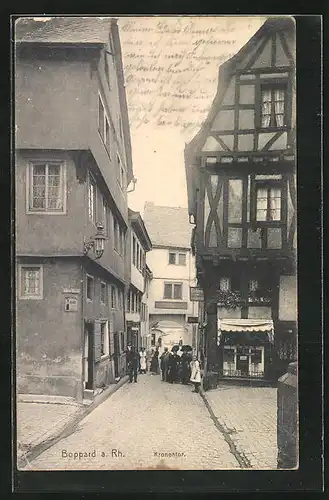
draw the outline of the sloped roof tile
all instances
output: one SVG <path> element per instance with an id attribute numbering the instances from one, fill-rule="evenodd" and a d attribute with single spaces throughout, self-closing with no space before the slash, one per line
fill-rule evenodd
<path id="1" fill-rule="evenodd" d="M 158 206 L 146 201 L 144 209 L 144 222 L 151 239 L 153 246 L 166 246 L 176 248 L 190 248 L 191 242 L 192 227 L 189 222 L 188 208 L 163 206 Z"/>
<path id="2" fill-rule="evenodd" d="M 39 18 L 25 17 L 17 19 L 15 26 L 15 42 L 22 42 L 57 43 L 99 43 L 103 44 L 108 42 L 111 24 L 115 20 L 110 17 L 103 18 L 101 17 L 67 17 L 54 16 L 46 19 Z"/>

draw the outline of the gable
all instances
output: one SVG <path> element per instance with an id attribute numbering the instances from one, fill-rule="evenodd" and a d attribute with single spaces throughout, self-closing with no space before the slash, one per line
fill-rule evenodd
<path id="1" fill-rule="evenodd" d="M 291 25 L 288 30 L 283 29 L 286 25 L 281 25 L 278 21 L 276 28 L 264 29 L 261 35 L 250 41 L 230 62 L 231 66 L 226 79 L 222 86 L 220 80 L 218 93 L 208 117 L 207 126 L 207 134 L 204 134 L 201 146 L 201 153 L 228 154 L 232 152 L 284 151 L 291 146 L 290 128 L 293 119 L 292 110 L 292 81 L 294 77 L 294 39 L 290 33 Z M 276 121 L 275 117 L 268 122 L 261 118 L 262 108 L 261 99 L 265 88 L 282 89 L 283 93 L 284 118 Z M 277 109 L 277 105 L 271 107 Z"/>

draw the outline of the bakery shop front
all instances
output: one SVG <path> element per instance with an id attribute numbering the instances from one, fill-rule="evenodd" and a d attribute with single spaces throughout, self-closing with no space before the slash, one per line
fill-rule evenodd
<path id="1" fill-rule="evenodd" d="M 218 344 L 221 354 L 221 374 L 222 378 L 267 379 L 269 372 L 271 362 L 274 337 L 273 320 L 251 319 L 223 319 L 218 321 Z"/>

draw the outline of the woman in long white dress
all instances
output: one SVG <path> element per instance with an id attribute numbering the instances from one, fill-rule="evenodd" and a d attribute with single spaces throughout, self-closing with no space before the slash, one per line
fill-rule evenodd
<path id="1" fill-rule="evenodd" d="M 140 353 L 139 352 L 140 362 L 140 373 L 142 373 L 146 374 L 147 366 L 146 357 L 147 359 L 147 357 L 144 346 L 143 348 L 142 346 Z"/>
<path id="2" fill-rule="evenodd" d="M 192 383 L 193 381 L 194 386 L 194 390 L 191 392 L 199 393 L 199 391 L 201 383 L 201 369 L 199 361 L 197 360 L 197 356 L 194 355 L 191 362 L 191 375 L 190 379 Z"/>

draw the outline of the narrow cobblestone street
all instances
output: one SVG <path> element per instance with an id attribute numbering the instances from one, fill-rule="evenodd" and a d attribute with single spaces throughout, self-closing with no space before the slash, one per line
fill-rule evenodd
<path id="1" fill-rule="evenodd" d="M 232 452 L 224 434 L 215 425 L 201 396 L 192 392 L 192 386 L 172 385 L 162 382 L 159 376 L 140 375 L 137 383 L 126 384 L 81 421 L 73 434 L 61 440 L 30 463 L 25 469 L 47 470 L 103 469 L 110 470 L 152 468 L 157 466 L 184 469 L 238 469 L 241 465 Z M 236 392 L 242 388 L 235 388 Z M 251 392 L 255 389 L 249 388 Z"/>

